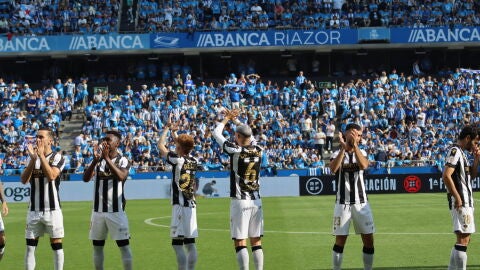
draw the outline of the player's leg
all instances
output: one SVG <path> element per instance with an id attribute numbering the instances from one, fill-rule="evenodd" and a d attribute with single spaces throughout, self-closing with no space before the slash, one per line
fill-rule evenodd
<path id="1" fill-rule="evenodd" d="M 64 235 L 63 219 L 63 215 L 61 210 L 55 210 L 48 212 L 44 213 L 44 221 L 46 228 L 47 233 L 51 236 L 50 241 L 51 247 L 54 253 L 54 270 L 62 270 L 64 265 L 64 252 L 62 242 Z"/>
<path id="2" fill-rule="evenodd" d="M 50 240 L 52 251 L 53 249 L 54 255 L 54 269 L 57 270 L 61 270 L 63 269 L 64 261 L 64 254 L 62 242 L 62 238 L 51 238 Z"/>
<path id="3" fill-rule="evenodd" d="M 262 246 L 261 238 L 263 235 L 264 222 L 263 217 L 262 202 L 260 199 L 253 201 L 254 206 L 255 206 L 252 210 L 252 215 L 250 219 L 249 228 L 249 235 L 253 259 L 256 270 L 263 270 L 264 262 L 264 256 Z"/>
<path id="4" fill-rule="evenodd" d="M 190 270 L 194 270 L 197 261 L 198 255 L 195 240 L 195 238 L 185 238 L 184 240 L 184 244 L 186 251 L 187 269 Z"/>
<path id="5" fill-rule="evenodd" d="M 24 260 L 25 264 L 25 270 L 31 270 L 35 269 L 36 264 L 35 255 L 35 251 L 38 244 L 39 237 L 43 235 L 45 230 L 44 225 L 40 221 L 40 217 L 38 212 L 29 211 L 27 215 L 27 224 L 25 232 L 26 244 L 26 251 Z"/>
<path id="6" fill-rule="evenodd" d="M 252 255 L 255 267 L 256 270 L 263 270 L 264 260 L 264 256 L 262 246 L 261 237 L 252 237 L 254 238 L 250 238 L 251 249 L 252 251 Z"/>
<path id="7" fill-rule="evenodd" d="M 457 232 L 456 235 L 457 239 L 456 243 L 452 249 L 451 253 L 449 266 L 448 269 L 451 270 L 462 269 L 466 269 L 467 263 L 467 247 L 470 240 L 470 234 L 463 233 Z"/>
<path id="8" fill-rule="evenodd" d="M 171 244 L 176 256 L 176 258 L 178 270 L 186 270 L 187 268 L 187 256 L 184 247 L 184 241 L 183 237 L 175 237 L 177 238 L 172 238 L 172 240 Z"/>
<path id="9" fill-rule="evenodd" d="M 343 255 L 344 247 L 346 243 L 348 235 L 336 235 L 335 238 L 335 243 L 332 249 L 332 258 L 333 270 L 340 270 L 343 260 Z"/>
<path id="10" fill-rule="evenodd" d="M 34 270 L 36 265 L 35 256 L 35 251 L 38 244 L 38 238 L 34 238 L 36 239 L 26 239 L 26 243 L 27 249 L 26 247 L 25 262 L 25 269 L 28 270 Z"/>
<path id="11" fill-rule="evenodd" d="M 172 239 L 172 247 L 175 252 L 177 264 L 179 270 L 183 270 L 187 269 L 187 256 L 184 247 L 184 225 L 181 221 L 184 219 L 182 207 L 176 204 L 172 206 L 172 216 L 170 229 L 171 229 L 170 235 Z"/>
<path id="12" fill-rule="evenodd" d="M 184 246 L 186 250 L 187 268 L 189 270 L 194 270 L 197 261 L 198 255 L 196 246 L 195 239 L 198 235 L 196 208 L 194 207 L 182 207 L 184 215 L 183 225 L 184 227 L 183 231 L 185 236 L 184 241 Z"/>
<path id="13" fill-rule="evenodd" d="M 124 270 L 132 270 L 133 268 L 133 263 L 132 265 L 133 258 L 132 260 L 132 255 L 129 243 L 129 239 L 124 239 L 120 240 L 116 240 L 117 245 L 119 248 L 121 252 L 122 261 Z"/>
<path id="14" fill-rule="evenodd" d="M 234 241 L 234 243 L 236 254 L 237 262 L 240 270 L 249 270 L 249 256 L 247 248 L 248 228 L 250 218 L 251 210 L 250 206 L 249 201 L 245 200 L 231 200 L 230 218 L 230 222 L 231 236 Z"/>
<path id="15" fill-rule="evenodd" d="M 470 235 L 475 232 L 475 226 L 473 212 L 473 208 L 469 207 L 463 207 L 460 209 L 451 209 L 454 231 L 456 235 L 456 242 L 454 246 L 451 251 L 450 261 L 448 270 L 455 269 L 466 269 L 467 261 L 467 247 L 469 243 L 470 239 Z"/>
<path id="16" fill-rule="evenodd" d="M 246 239 L 234 239 L 234 243 L 235 247 L 237 262 L 240 270 L 248 270 L 249 268 L 249 256 L 247 247 L 247 243 Z"/>
<path id="17" fill-rule="evenodd" d="M 104 258 L 104 250 L 105 240 L 107 236 L 108 230 L 106 224 L 104 213 L 92 212 L 90 225 L 89 238 L 92 242 L 93 248 L 93 263 L 96 270 L 103 270 Z"/>
<path id="18" fill-rule="evenodd" d="M 5 238 L 5 234 L 3 230 L 3 228 L 1 232 L 0 230 L 0 260 L 2 259 L 4 254 L 5 248 L 5 242 L 6 244 Z M 0 225 L 1 227 L 1 223 Z"/>
<path id="19" fill-rule="evenodd" d="M 365 270 L 371 270 L 373 265 L 374 257 L 374 239 L 373 234 L 375 231 L 372 212 L 369 204 L 367 203 L 365 204 L 357 204 L 352 207 L 352 219 L 354 223 L 354 227 L 356 232 L 361 234 L 363 245 L 362 253 L 363 257 L 364 267 Z"/>
<path id="20" fill-rule="evenodd" d="M 2 259 L 4 254 L 5 248 L 5 243 L 6 243 L 5 239 L 5 235 L 4 230 L 5 230 L 3 220 L 0 212 L 0 260 Z"/>
<path id="21" fill-rule="evenodd" d="M 95 269 L 96 270 L 103 270 L 104 258 L 104 250 L 105 240 L 92 240 L 93 250 L 93 261 Z"/>
<path id="22" fill-rule="evenodd" d="M 123 212 L 111 213 L 105 213 L 105 217 L 106 225 L 110 234 L 112 239 L 115 240 L 121 252 L 121 257 L 124 270 L 131 270 L 133 267 L 133 259 L 131 250 L 129 242 L 130 237 L 129 230 L 128 219 L 126 213 L 122 211 Z"/>
<path id="23" fill-rule="evenodd" d="M 350 205 L 339 204 L 335 204 L 333 219 L 333 235 L 335 235 L 335 243 L 332 249 L 332 261 L 333 269 L 337 270 L 341 269 L 343 258 L 343 251 L 348 237 L 351 218 L 351 209 Z"/>
<path id="24" fill-rule="evenodd" d="M 367 270 L 371 270 L 373 265 L 374 255 L 374 245 L 373 234 L 361 234 L 362 239 L 363 243 L 363 255 L 364 269 Z"/>

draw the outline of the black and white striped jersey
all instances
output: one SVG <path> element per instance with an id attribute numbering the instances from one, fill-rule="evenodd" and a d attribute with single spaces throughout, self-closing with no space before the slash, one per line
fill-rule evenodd
<path id="1" fill-rule="evenodd" d="M 337 187 L 336 202 L 340 204 L 354 204 L 365 203 L 368 201 L 365 187 L 364 178 L 364 171 L 360 169 L 359 165 L 356 159 L 355 153 L 351 153 L 345 152 L 343 159 L 342 165 L 337 171 L 335 175 L 337 183 Z M 338 150 L 333 153 L 331 159 L 335 159 L 338 155 L 340 151 Z M 367 153 L 363 150 L 361 150 L 362 155 L 367 157 Z"/>
<path id="2" fill-rule="evenodd" d="M 60 176 L 53 181 L 49 181 L 45 175 L 41 167 L 41 163 L 40 158 L 36 158 L 35 164 L 30 180 L 31 189 L 30 194 L 30 205 L 29 207 L 30 211 L 39 211 L 54 210 L 61 209 L 59 194 Z M 50 166 L 58 168 L 61 172 L 65 165 L 65 160 L 63 156 L 59 153 L 52 152 L 45 157 L 48 161 Z"/>
<path id="3" fill-rule="evenodd" d="M 94 212 L 117 212 L 124 211 L 125 203 L 126 203 L 124 195 L 124 182 L 114 177 L 106 161 L 103 158 L 96 166 L 96 174 L 94 186 Z M 111 161 L 119 168 L 130 170 L 130 161 L 124 156 L 119 154 Z"/>
<path id="4" fill-rule="evenodd" d="M 223 124 L 219 124 L 213 131 L 213 135 L 218 144 L 222 147 L 223 151 L 227 153 L 230 157 L 230 197 L 245 200 L 254 200 L 260 198 L 259 187 L 260 185 L 259 180 L 259 176 L 261 165 L 262 153 L 263 149 L 257 145 L 251 145 L 243 147 L 226 140 L 222 133 L 224 126 Z"/>
<path id="5" fill-rule="evenodd" d="M 454 168 L 454 172 L 451 176 L 456 189 L 460 196 L 463 202 L 462 206 L 467 207 L 473 207 L 474 203 L 472 193 L 472 183 L 470 173 L 470 164 L 463 150 L 459 146 L 455 145 L 448 150 L 445 163 L 445 166 Z M 453 206 L 453 202 L 450 195 L 448 196 L 449 200 L 449 204 L 450 210 Z"/>
<path id="6" fill-rule="evenodd" d="M 171 201 L 172 205 L 176 204 L 187 207 L 195 204 L 195 192 L 196 182 L 195 175 L 198 166 L 198 162 L 195 158 L 190 156 L 184 157 L 179 156 L 173 152 L 168 152 L 167 157 L 167 163 L 172 164 L 172 172 L 171 195 Z"/>

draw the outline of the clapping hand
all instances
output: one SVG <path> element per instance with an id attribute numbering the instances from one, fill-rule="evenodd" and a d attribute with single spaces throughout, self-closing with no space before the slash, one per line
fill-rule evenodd
<path id="1" fill-rule="evenodd" d="M 93 146 L 93 151 L 94 159 L 97 161 L 99 161 L 101 157 L 102 151 L 100 146 L 98 143 Z"/>
<path id="2" fill-rule="evenodd" d="M 44 156 L 45 153 L 44 144 L 43 140 L 37 140 L 37 147 L 36 152 L 38 156 Z"/>
<path id="3" fill-rule="evenodd" d="M 107 160 L 111 157 L 109 157 L 110 147 L 107 142 L 102 142 L 101 147 L 102 145 L 101 150 L 101 155 L 103 159 Z"/>
<path id="4" fill-rule="evenodd" d="M 34 149 L 33 144 L 29 143 L 27 146 L 27 151 L 30 157 L 30 159 L 34 160 L 37 159 L 38 155 L 37 154 L 36 149 Z"/>
<path id="5" fill-rule="evenodd" d="M 342 148 L 345 149 L 346 149 L 347 145 L 345 140 L 347 139 L 345 138 L 344 137 L 343 133 L 340 132 L 339 135 L 339 142 Z"/>

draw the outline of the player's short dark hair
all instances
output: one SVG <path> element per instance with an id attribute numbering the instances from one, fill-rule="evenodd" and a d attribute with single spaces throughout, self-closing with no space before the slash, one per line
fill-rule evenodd
<path id="1" fill-rule="evenodd" d="M 472 140 L 476 138 L 480 135 L 480 129 L 477 127 L 470 125 L 466 125 L 461 131 L 458 137 L 459 140 L 465 139 L 469 135 Z"/>
<path id="2" fill-rule="evenodd" d="M 122 137 L 120 133 L 118 131 L 112 130 L 108 130 L 110 131 L 107 131 L 104 133 L 108 135 L 109 134 L 115 135 L 113 136 L 117 137 L 118 140 L 121 141 Z"/>
<path id="3" fill-rule="evenodd" d="M 37 130 L 40 131 L 46 131 L 48 132 L 48 136 L 53 139 L 54 138 L 54 134 L 52 130 L 53 129 L 51 129 L 48 127 L 41 127 Z"/>
<path id="4" fill-rule="evenodd" d="M 355 123 L 349 123 L 348 125 L 347 123 L 346 130 L 347 131 L 351 129 L 354 129 L 360 131 L 362 130 L 361 126 Z"/>

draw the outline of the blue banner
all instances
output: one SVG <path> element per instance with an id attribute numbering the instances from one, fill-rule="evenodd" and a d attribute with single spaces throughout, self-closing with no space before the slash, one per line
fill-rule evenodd
<path id="1" fill-rule="evenodd" d="M 356 30 L 352 29 L 341 29 L 339 30 L 272 30 L 262 31 L 202 32 L 195 32 L 194 34 L 180 33 L 159 33 L 151 35 L 151 48 L 216 48 L 239 47 L 266 47 L 270 46 L 277 47 L 304 46 L 338 45 L 353 44 L 358 43 Z"/>
<path id="2" fill-rule="evenodd" d="M 471 42 L 480 42 L 479 27 L 458 27 L 454 28 L 442 27 L 437 27 L 433 28 L 391 28 L 391 43 L 436 43 Z"/>
<path id="3" fill-rule="evenodd" d="M 85 35 L 39 36 L 34 37 L 20 36 L 14 36 L 10 40 L 5 37 L 0 37 L 0 53 L 63 53 L 89 51 L 93 49 L 101 51 L 123 51 L 132 50 L 137 51 L 153 49 L 174 49 L 178 48 L 193 49 L 207 48 L 212 49 L 222 49 L 236 47 L 276 47 L 280 48 L 347 45 L 353 45 L 363 41 L 388 40 L 393 44 L 417 43 L 415 44 L 429 43 L 480 42 L 479 27 L 462 27 L 450 28 L 446 27 L 426 28 L 380 28 L 341 29 L 337 30 L 278 30 L 256 31 L 240 31 L 196 32 L 192 34 L 184 33 L 129 34 Z"/>
<path id="4" fill-rule="evenodd" d="M 370 27 L 366 28 L 359 28 L 358 31 L 358 42 L 364 42 L 373 41 L 384 40 L 389 41 L 390 39 L 390 30 L 389 28 L 381 27 Z"/>
<path id="5" fill-rule="evenodd" d="M 93 49 L 102 51 L 131 50 L 145 50 L 150 48 L 149 34 L 136 34 L 126 35 L 111 34 L 107 35 L 76 35 L 25 37 L 27 36 L 12 37 L 9 41 L 6 37 L 0 38 L 0 53 L 13 52 L 19 53 L 34 52 L 54 52 L 89 51 Z"/>

